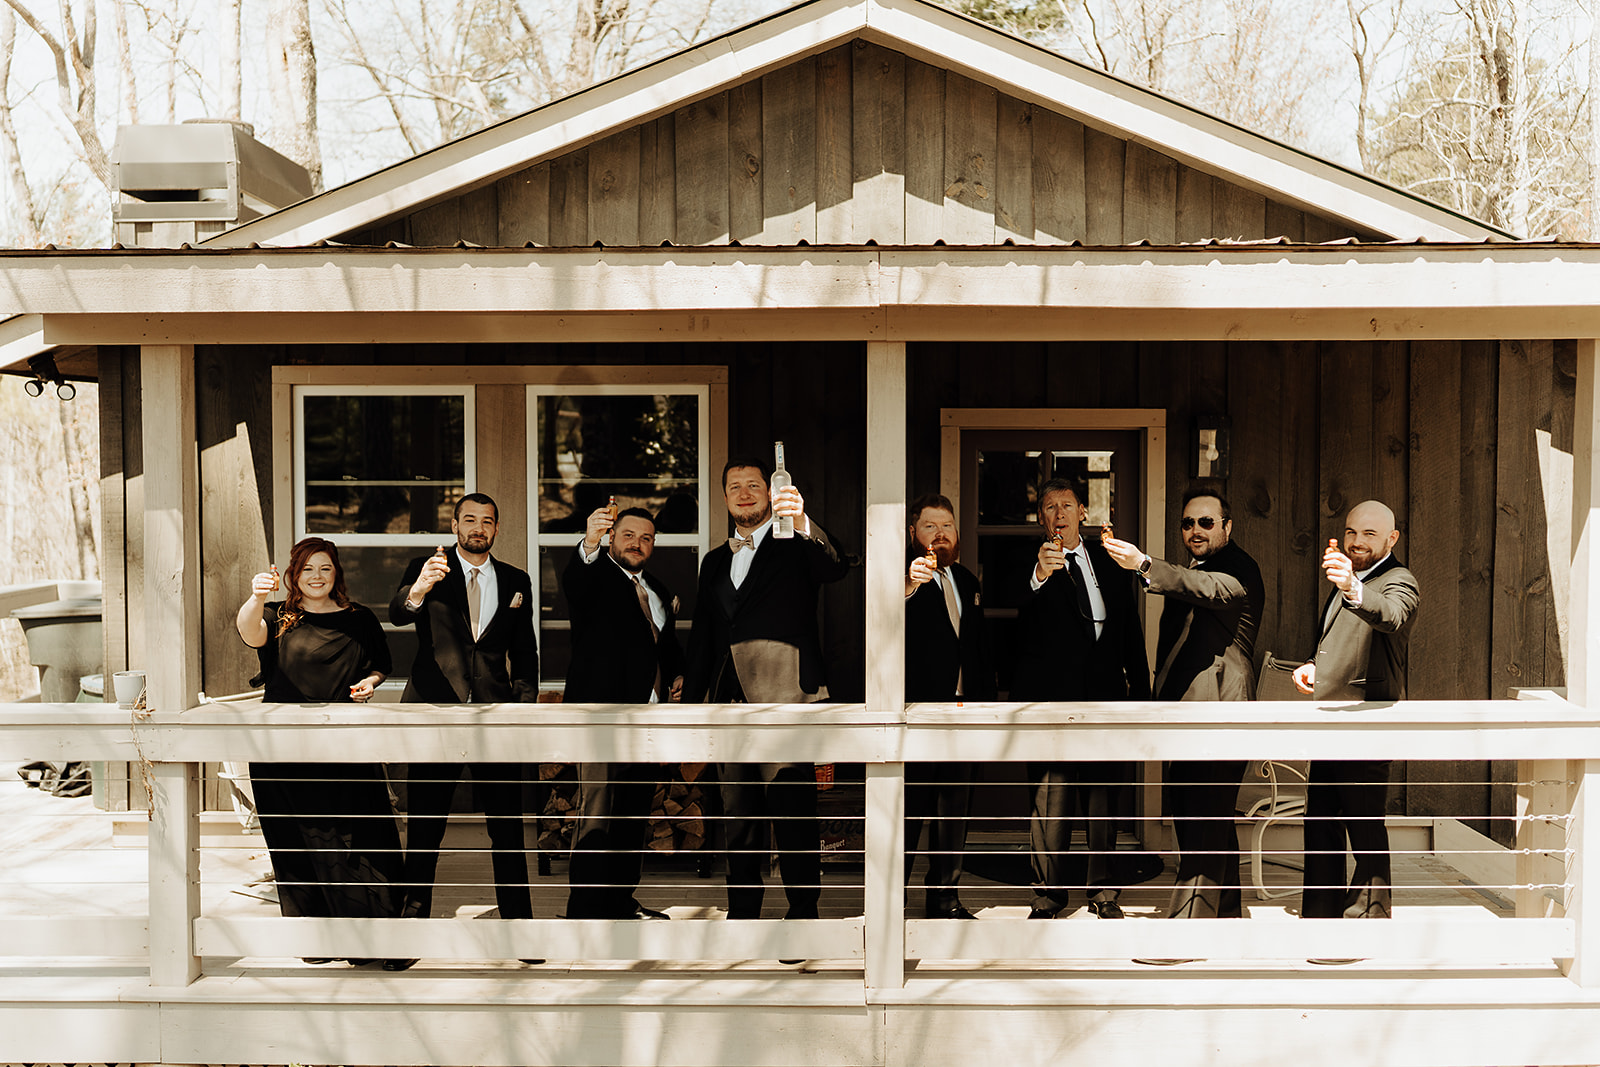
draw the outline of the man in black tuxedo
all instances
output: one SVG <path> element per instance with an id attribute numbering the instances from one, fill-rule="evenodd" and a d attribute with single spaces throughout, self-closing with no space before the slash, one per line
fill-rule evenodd
<path id="1" fill-rule="evenodd" d="M 535 703 L 538 697 L 538 653 L 532 614 L 531 582 L 528 573 L 490 557 L 497 530 L 497 506 L 486 494 L 470 493 L 457 502 L 451 528 L 457 543 L 453 552 L 412 559 L 391 602 L 389 619 L 396 625 L 415 623 L 419 646 L 402 699 L 406 702 L 445 704 L 510 702 Z M 487 816 L 500 917 L 510 919 L 532 917 L 522 817 L 522 769 L 520 764 L 473 763 L 464 764 L 411 764 L 407 801 L 406 899 L 402 917 L 429 917 L 438 858 L 456 785 L 470 765 L 477 801 Z"/>
<path id="2" fill-rule="evenodd" d="M 643 570 L 653 552 L 656 529 L 652 514 L 640 508 L 628 508 L 613 518 L 607 506 L 589 514 L 584 538 L 564 569 L 563 585 L 570 608 L 572 653 L 564 695 L 568 703 L 652 704 L 677 699 L 682 689 L 683 655 L 674 630 L 679 603 L 661 580 Z M 633 897 L 640 880 L 648 819 L 661 765 L 657 763 L 587 763 L 579 765 L 582 792 L 569 873 L 568 918 L 668 918 L 664 913 L 646 908 Z M 600 540 L 609 534 L 609 548 L 602 553 Z"/>
<path id="3" fill-rule="evenodd" d="M 932 494 L 916 498 L 909 507 L 910 528 L 909 563 L 905 586 L 905 699 L 909 702 L 991 701 L 996 698 L 992 656 L 980 604 L 978 579 L 958 562 L 960 543 L 952 503 L 943 495 Z M 925 918 L 976 918 L 960 904 L 957 888 L 963 871 L 973 765 L 958 760 L 906 764 L 906 850 L 905 877 L 908 885 L 924 822 L 928 825 L 928 867 L 925 879 Z"/>
<path id="4" fill-rule="evenodd" d="M 1322 560 L 1325 577 L 1334 587 L 1325 603 L 1316 658 L 1295 670 L 1296 686 L 1322 701 L 1390 701 L 1406 699 L 1409 639 L 1420 598 L 1416 577 L 1391 553 L 1399 538 L 1392 510 L 1372 499 L 1352 508 L 1346 519 L 1342 550 L 1331 540 Z M 1311 761 L 1305 823 L 1305 859 L 1301 917 L 1341 917 L 1388 918 L 1391 913 L 1390 847 L 1384 817 L 1390 760 Z M 1349 888 L 1345 882 L 1346 836 L 1357 863 Z"/>
<path id="5" fill-rule="evenodd" d="M 1029 580 L 1030 594 L 1019 610 L 1011 699 L 1019 701 L 1114 701 L 1150 698 L 1150 680 L 1133 582 L 1099 545 L 1084 541 L 1079 530 L 1087 515 L 1080 490 L 1065 479 L 1051 479 L 1039 488 L 1038 518 L 1046 533 Z M 1075 809 L 1085 820 L 1088 867 L 1085 887 L 1091 911 L 1099 918 L 1123 918 L 1114 871 L 1116 828 L 1113 797 L 1119 786 L 1132 781 L 1133 764 L 1115 761 L 1029 762 L 1028 768 L 1033 800 L 1030 823 L 1035 892 L 1030 918 L 1053 918 L 1069 903 L 1067 861 Z"/>
<path id="6" fill-rule="evenodd" d="M 1146 590 L 1169 598 L 1159 624 L 1154 689 L 1155 700 L 1251 700 L 1254 694 L 1253 649 L 1264 606 L 1264 586 L 1257 563 L 1231 539 L 1231 512 L 1227 501 L 1215 491 L 1196 487 L 1184 493 L 1180 529 L 1190 559 L 1186 567 L 1150 557 L 1128 542 L 1103 538 L 1104 549 L 1125 569 L 1137 571 Z M 1246 760 L 1173 761 L 1166 765 L 1165 807 L 1172 819 L 1180 853 L 1175 891 L 1168 918 L 1242 916 L 1235 806 Z"/>
<path id="7" fill-rule="evenodd" d="M 805 513 L 803 497 L 793 485 L 771 493 L 766 465 L 758 459 L 731 459 L 723 471 L 725 503 L 738 533 L 708 554 L 702 564 L 685 671 L 683 701 L 693 703 L 805 703 L 815 699 L 825 681 L 816 617 L 820 585 L 843 578 L 849 569 L 819 526 Z M 770 819 L 788 904 L 786 919 L 817 918 L 821 868 L 814 764 L 808 763 L 723 763 L 718 766 L 726 829 L 729 918 L 760 918 L 764 888 L 761 870 L 769 853 L 767 825 Z M 794 537 L 785 539 L 774 536 L 774 514 L 793 519 Z"/>

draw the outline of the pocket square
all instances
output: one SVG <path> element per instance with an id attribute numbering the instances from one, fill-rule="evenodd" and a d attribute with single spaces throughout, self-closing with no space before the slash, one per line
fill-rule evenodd
<path id="1" fill-rule="evenodd" d="M 514 609 L 520 607 L 523 602 L 523 597 L 520 591 L 514 594 L 510 602 L 509 607 Z"/>
<path id="2" fill-rule="evenodd" d="M 679 614 L 680 610 L 680 599 L 674 595 L 671 601 L 670 610 L 673 615 Z"/>

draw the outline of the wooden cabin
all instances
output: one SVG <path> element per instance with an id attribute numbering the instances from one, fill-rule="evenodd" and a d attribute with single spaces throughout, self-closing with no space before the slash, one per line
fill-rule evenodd
<path id="1" fill-rule="evenodd" d="M 1548 1064 L 1600 1062 L 1600 879 L 1585 877 L 1600 843 L 1600 715 L 1590 710 L 1600 593 L 1595 547 L 1600 248 L 1516 237 L 919 0 L 814 0 L 181 249 L 147 227 L 111 250 L 0 253 L 0 350 L 15 373 L 46 351 L 63 374 L 100 382 L 108 667 L 148 671 L 149 717 L 79 706 L 0 708 L 0 750 L 146 763 L 152 804 L 148 914 L 1 925 L 30 960 L 0 963 L 0 1061 L 911 1065 L 1095 1057 L 1117 1062 Z M 704 760 L 727 750 L 862 766 L 865 825 L 860 915 L 801 923 L 297 920 L 208 916 L 199 891 L 203 767 L 226 759 L 329 758 L 329 750 L 390 762 L 435 758 Z M 405 560 L 435 544 L 461 491 L 490 492 L 504 517 L 497 555 L 534 573 L 546 684 L 559 691 L 567 629 L 556 579 L 587 503 L 609 486 L 677 516 L 657 549 L 664 576 L 689 595 L 699 557 L 727 532 L 716 482 L 726 456 L 768 450 L 780 438 L 810 507 L 854 564 L 822 601 L 831 704 L 824 708 L 500 706 L 463 711 L 374 704 L 356 713 L 201 702 L 246 690 L 254 665 L 231 623 L 250 576 L 311 531 L 338 539 L 359 601 L 385 603 Z M 1002 766 L 1040 757 L 1145 761 L 1144 824 L 1159 838 L 1159 760 L 1203 756 L 1395 759 L 1390 815 L 1424 829 L 1423 847 L 1514 872 L 1515 918 L 1465 923 L 1422 911 L 1383 927 L 1335 922 L 948 924 L 905 918 L 900 876 L 904 763 L 957 756 Z M 1209 477 L 1232 499 L 1235 538 L 1261 563 L 1269 600 L 1257 652 L 1303 660 L 1314 651 L 1321 549 L 1352 504 L 1374 496 L 1392 505 L 1424 599 L 1413 642 L 1409 703 L 1334 709 L 1308 702 L 1100 706 L 904 704 L 900 585 L 909 497 L 938 489 L 958 503 L 969 565 L 983 573 L 987 622 L 1003 643 L 1016 621 L 1003 576 L 1033 552 L 1025 491 L 1050 461 L 1089 481 L 1096 515 L 1155 554 L 1182 558 L 1173 516 L 1185 485 Z M 252 965 L 283 954 L 587 960 L 564 971 L 332 976 Z M 644 463 L 615 442 L 625 430 L 675 442 L 669 459 Z M 1121 964 L 1136 956 L 1205 956 L 1214 966 L 1153 972 Z M 1332 974 L 1303 965 L 1325 955 L 1370 957 L 1376 965 Z M 748 962 L 802 956 L 833 962 L 801 975 Z"/>

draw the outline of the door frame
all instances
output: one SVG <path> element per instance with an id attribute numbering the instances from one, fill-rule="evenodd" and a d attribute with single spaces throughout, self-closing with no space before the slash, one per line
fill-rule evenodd
<path id="1" fill-rule="evenodd" d="M 1167 467 L 1166 410 L 1153 408 L 940 408 L 941 441 L 940 492 L 954 503 L 957 515 L 962 514 L 961 485 L 962 432 L 970 430 L 1118 430 L 1139 432 L 1141 448 L 1140 467 L 1143 484 L 1140 544 L 1154 556 L 1164 552 Z M 1161 601 L 1141 597 L 1147 657 L 1153 664 Z"/>

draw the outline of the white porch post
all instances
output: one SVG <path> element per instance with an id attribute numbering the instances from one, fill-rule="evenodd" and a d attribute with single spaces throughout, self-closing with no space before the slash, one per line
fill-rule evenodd
<path id="1" fill-rule="evenodd" d="M 1600 341 L 1589 339 L 1577 343 L 1574 437 L 1573 538 L 1569 623 L 1568 698 L 1572 703 L 1591 709 L 1600 703 L 1600 557 L 1600 398 Z M 1576 958 L 1563 964 L 1573 980 L 1584 987 L 1600 987 L 1600 760 L 1576 760 L 1565 763 L 1566 780 L 1576 782 L 1566 843 L 1572 853 L 1567 877 L 1572 886 L 1567 896 L 1567 914 L 1576 924 Z"/>
<path id="2" fill-rule="evenodd" d="M 867 396 L 866 697 L 868 710 L 890 722 L 904 718 L 904 606 L 903 561 L 906 532 L 906 344 L 873 342 L 867 345 Z M 905 936 L 903 891 L 904 819 L 904 763 L 867 764 L 865 841 L 866 985 L 870 988 L 898 988 L 904 985 Z"/>
<path id="3" fill-rule="evenodd" d="M 201 630 L 198 475 L 194 352 L 192 346 L 154 345 L 141 347 L 141 414 L 145 492 L 145 574 L 143 624 L 150 637 L 143 667 L 147 675 L 147 703 L 152 710 L 171 713 L 195 706 L 201 686 Z M 198 764 L 160 764 L 155 767 L 149 845 L 149 884 L 151 983 L 158 986 L 186 985 L 199 976 L 200 962 L 194 953 L 193 924 L 199 905 L 198 804 Z"/>

